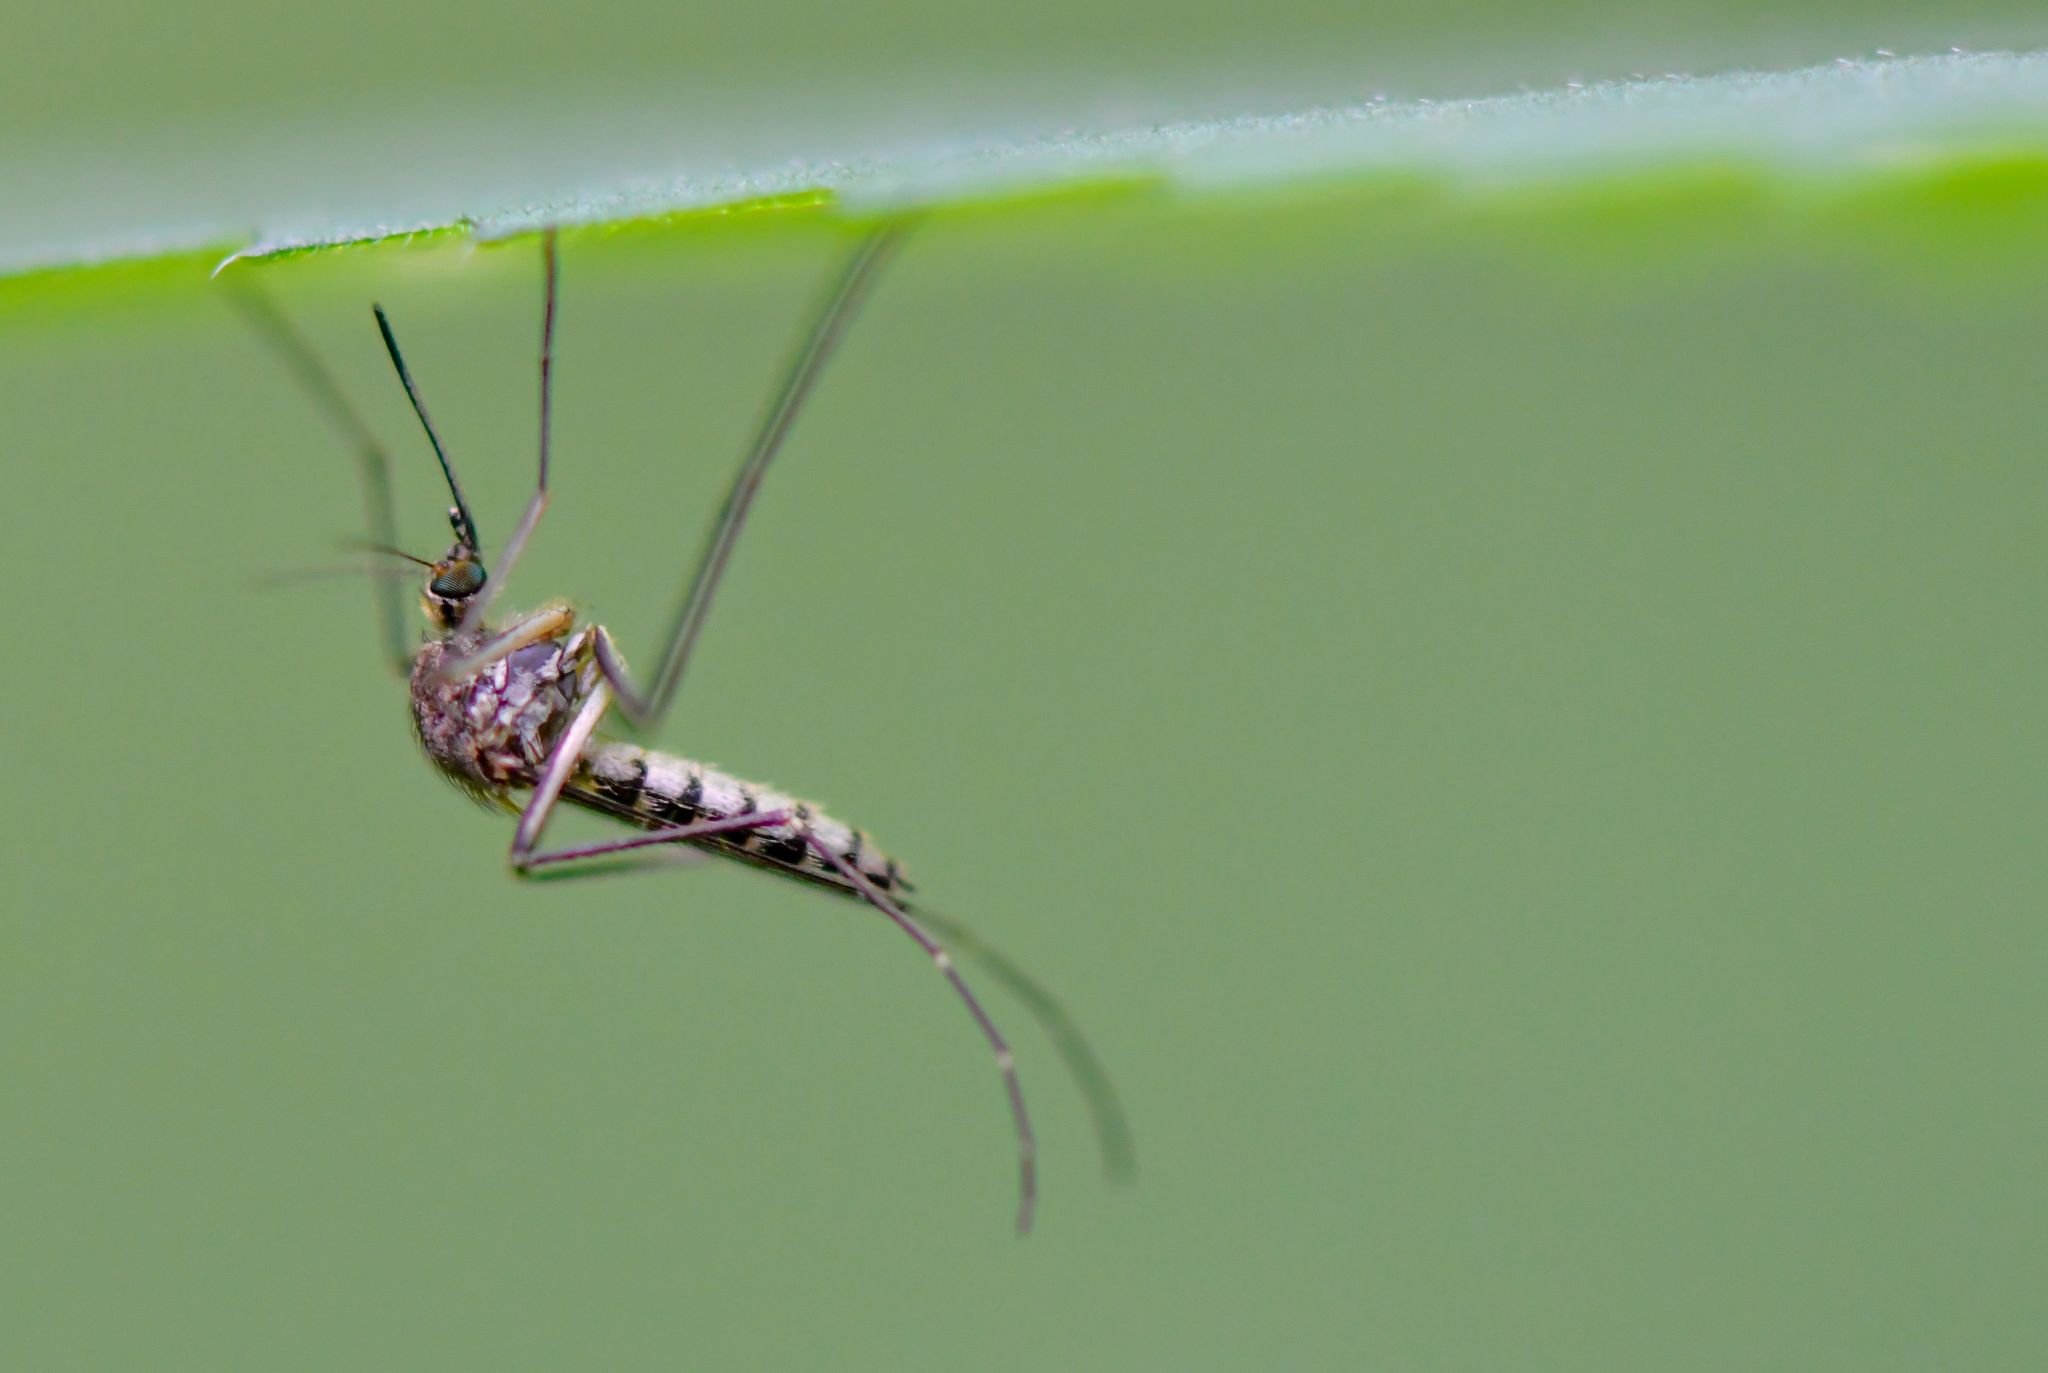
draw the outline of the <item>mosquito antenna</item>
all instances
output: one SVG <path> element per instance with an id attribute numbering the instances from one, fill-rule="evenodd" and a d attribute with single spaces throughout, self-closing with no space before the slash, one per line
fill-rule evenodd
<path id="1" fill-rule="evenodd" d="M 414 576 L 409 570 L 392 564 L 365 560 L 355 563 L 288 568 L 266 572 L 250 579 L 252 588 L 265 591 L 314 582 L 347 578 L 366 577 L 379 581 L 400 582 Z"/>
<path id="2" fill-rule="evenodd" d="M 227 287 L 227 297 L 253 331 L 275 353 L 323 417 L 353 451 L 357 461 L 371 541 L 387 548 L 397 540 L 387 453 L 316 352 L 262 289 L 239 281 Z M 401 674 L 409 667 L 412 655 L 407 639 L 403 608 L 395 582 L 372 586 L 388 659 Z"/>
<path id="3" fill-rule="evenodd" d="M 438 436 L 401 352 L 384 310 L 380 304 L 373 304 L 373 311 L 390 358 L 437 458 L 454 501 L 458 536 L 472 552 L 480 551 L 480 542 L 472 516 L 462 494 L 450 461 Z"/>
<path id="4" fill-rule="evenodd" d="M 364 540 L 345 540 L 345 546 L 355 551 L 379 554 L 399 558 L 421 567 L 432 569 L 435 565 L 432 560 L 416 556 L 390 544 Z"/>
<path id="5" fill-rule="evenodd" d="M 286 569 L 267 573 L 256 579 L 256 586 L 266 589 L 278 586 L 344 577 L 363 576 L 381 580 L 402 580 L 415 576 L 409 569 L 379 559 L 386 557 L 399 559 L 422 568 L 433 569 L 435 564 L 396 547 L 371 541 L 351 539 L 343 541 L 343 547 L 350 551 L 378 555 L 378 559 L 366 559 L 358 562 Z"/>
<path id="6" fill-rule="evenodd" d="M 672 626 L 662 660 L 653 676 L 649 716 L 660 717 L 674 696 L 727 563 L 763 477 L 822 370 L 887 260 L 900 244 L 909 226 L 899 219 L 871 234 L 851 256 L 816 316 L 762 420 L 709 535 L 701 559 Z"/>

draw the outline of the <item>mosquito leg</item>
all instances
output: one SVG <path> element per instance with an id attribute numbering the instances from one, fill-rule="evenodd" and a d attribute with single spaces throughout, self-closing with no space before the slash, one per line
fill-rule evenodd
<path id="1" fill-rule="evenodd" d="M 1110 1076 L 1082 1030 L 1052 993 L 1004 953 L 980 938 L 961 922 L 925 907 L 898 904 L 907 916 L 942 936 L 952 951 L 980 964 L 992 979 L 1020 1002 L 1052 1043 L 1088 1107 L 1105 1175 L 1114 1182 L 1129 1182 L 1136 1174 L 1136 1156 L 1127 1116 Z M 617 841 L 529 856 L 520 875 L 537 881 L 669 871 L 710 858 L 703 851 L 673 851 L 674 845 L 698 838 L 784 823 L 789 818 L 783 812 L 767 812 L 654 831 Z M 828 890 L 872 905 L 861 891 L 833 885 Z M 599 857 L 631 854 L 610 863 L 588 862 Z M 567 871 L 555 866 L 573 861 L 580 865 Z"/>
<path id="2" fill-rule="evenodd" d="M 1136 1174 L 1136 1156 L 1127 1117 L 1105 1067 L 1080 1029 L 1054 995 L 999 950 L 979 938 L 959 922 L 923 906 L 899 903 L 907 915 L 943 937 L 954 952 L 979 962 L 992 978 L 1025 1006 L 1053 1044 L 1088 1105 L 1105 1175 L 1115 1182 L 1129 1182 Z"/>
<path id="3" fill-rule="evenodd" d="M 519 819 L 507 854 L 508 862 L 515 873 L 524 875 L 538 841 L 563 789 L 611 701 L 610 689 L 600 680 L 555 743 Z"/>
<path id="4" fill-rule="evenodd" d="M 397 543 L 388 454 L 340 387 L 333 374 L 303 336 L 261 288 L 236 279 L 226 287 L 226 294 L 245 322 L 278 357 L 313 404 L 354 453 L 361 482 L 370 543 L 387 548 Z M 386 657 L 393 671 L 402 676 L 411 668 L 412 648 L 407 636 L 404 600 L 397 580 L 373 578 L 372 592 Z"/>
<path id="5" fill-rule="evenodd" d="M 527 854 L 516 866 L 522 876 L 529 876 L 542 867 L 607 855 L 645 849 L 651 846 L 674 844 L 705 837 L 777 827 L 788 823 L 794 816 L 789 810 L 755 812 L 655 830 L 628 838 L 569 849 Z"/>
<path id="6" fill-rule="evenodd" d="M 514 871 L 523 877 L 539 877 L 538 868 L 719 834 L 785 825 L 794 817 L 791 811 L 777 810 L 727 817 L 572 849 L 535 853 L 533 847 L 580 753 L 609 701 L 606 687 L 600 685 L 557 744 L 542 777 L 522 815 L 509 858 Z M 869 903 L 893 920 L 922 947 L 952 984 L 989 1043 L 1006 1086 L 1018 1146 L 1020 1198 L 1016 1224 L 1021 1235 L 1031 1229 L 1036 1199 L 1035 1142 L 1012 1051 L 941 945 L 865 877 L 805 828 L 802 837 Z M 551 877 L 579 877 L 610 874 L 618 869 L 598 868 L 546 874 Z"/>
<path id="7" fill-rule="evenodd" d="M 551 425 L 551 366 L 557 295 L 557 231 L 550 227 L 543 236 L 544 298 L 540 355 L 538 473 L 536 489 L 498 559 L 496 572 L 473 598 L 456 631 L 458 637 L 475 632 L 482 625 L 491 600 L 511 574 L 550 500 L 548 487 Z"/>
<path id="8" fill-rule="evenodd" d="M 894 922 L 920 946 L 949 981 L 988 1042 L 1004 1082 L 1013 1120 L 1019 1163 L 1019 1204 L 1016 1223 L 1020 1234 L 1030 1232 L 1036 1200 L 1035 1138 L 1010 1047 L 957 969 L 947 949 L 837 851 L 805 829 L 804 841 L 870 904 Z"/>
<path id="9" fill-rule="evenodd" d="M 651 725 L 658 716 L 652 709 L 649 699 L 634 681 L 608 630 L 601 625 L 593 627 L 593 650 L 595 659 L 606 682 L 611 686 L 622 714 L 631 722 L 643 726 Z"/>
<path id="10" fill-rule="evenodd" d="M 534 878 L 539 868 L 715 835 L 787 825 L 793 813 L 774 810 L 710 820 L 591 845 L 548 852 L 535 852 L 535 845 L 583 748 L 610 702 L 607 687 L 600 685 L 558 742 L 522 815 L 508 858 L 516 874 Z M 840 855 L 804 828 L 803 839 L 866 901 L 887 916 L 915 940 L 947 978 L 988 1041 L 1006 1086 L 1018 1148 L 1020 1197 L 1016 1223 L 1020 1234 L 1030 1231 L 1036 1202 L 1035 1138 L 1012 1054 L 1007 1042 L 955 966 L 948 952 L 915 920 Z M 1025 975 L 981 945 L 975 951 L 1007 971 L 998 979 L 1036 994 L 1026 1002 L 1040 1012 L 1049 1005 L 1058 1017 L 1057 1005 Z M 548 874 L 552 876 L 589 876 L 612 868 Z M 1098 1078 L 1101 1070 L 1088 1055 Z"/>
<path id="11" fill-rule="evenodd" d="M 645 694 L 631 686 L 616 655 L 605 671 L 618 692 L 618 708 L 634 725 L 648 729 L 658 724 L 672 704 L 704 620 L 763 477 L 822 370 L 881 270 L 904 236 L 908 222 L 899 220 L 874 231 L 852 254 L 817 311 L 760 424 L 727 493 L 665 641 L 665 646 Z"/>
<path id="12" fill-rule="evenodd" d="M 672 841 L 667 847 L 640 850 L 622 857 L 590 861 L 573 868 L 550 866 L 542 870 L 529 870 L 522 875 L 524 880 L 540 883 L 574 879 L 627 877 L 656 872 L 676 872 L 696 869 L 715 861 L 715 855 L 707 850 L 682 846 Z"/>
<path id="13" fill-rule="evenodd" d="M 437 670 L 443 681 L 453 681 L 474 674 L 526 646 L 565 634 L 573 627 L 575 612 L 567 605 L 554 605 L 534 612 L 488 640 L 471 653 L 458 658 L 444 659 Z"/>

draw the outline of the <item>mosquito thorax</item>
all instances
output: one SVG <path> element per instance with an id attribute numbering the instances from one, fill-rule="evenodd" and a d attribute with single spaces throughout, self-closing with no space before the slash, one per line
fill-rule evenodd
<path id="1" fill-rule="evenodd" d="M 484 568 L 469 548 L 458 544 L 446 557 L 430 565 L 430 574 L 423 592 L 423 604 L 427 614 L 442 630 L 452 632 L 461 622 L 472 598 L 482 589 L 487 579 Z"/>

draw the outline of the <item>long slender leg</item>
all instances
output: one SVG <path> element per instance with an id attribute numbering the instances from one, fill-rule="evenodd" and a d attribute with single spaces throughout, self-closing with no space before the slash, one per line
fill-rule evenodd
<path id="1" fill-rule="evenodd" d="M 953 951 L 981 963 L 994 980 L 1019 1000 L 1050 1039 L 1080 1091 L 1088 1107 L 1105 1174 L 1115 1182 L 1129 1182 L 1136 1174 L 1136 1156 L 1127 1117 L 1108 1072 L 1084 1035 L 1055 996 L 1003 953 L 979 938 L 964 925 L 921 904 L 898 903 L 907 915 L 943 937 Z"/>
<path id="2" fill-rule="evenodd" d="M 397 543 L 389 457 L 318 354 L 262 289 L 235 279 L 225 292 L 248 326 L 279 356 L 288 371 L 334 430 L 353 451 L 359 470 L 370 542 L 385 549 Z M 396 580 L 380 577 L 372 579 L 372 593 L 387 661 L 398 675 L 406 674 L 413 654 L 407 638 L 402 590 Z"/>
<path id="3" fill-rule="evenodd" d="M 530 882 L 539 883 L 578 879 L 626 877 L 651 873 L 694 870 L 716 861 L 716 856 L 709 850 L 686 847 L 671 839 L 665 846 L 638 850 L 627 855 L 603 861 L 586 861 L 575 867 L 550 866 L 537 870 L 531 867 L 519 876 Z"/>
<path id="4" fill-rule="evenodd" d="M 982 940 L 961 922 L 921 905 L 899 904 L 908 916 L 942 936 L 952 951 L 980 964 L 996 983 L 1017 998 L 1052 1043 L 1088 1107 L 1105 1175 L 1114 1182 L 1129 1182 L 1136 1174 L 1136 1156 L 1126 1115 L 1109 1074 L 1078 1025 L 1051 992 L 997 948 Z M 538 881 L 627 875 L 682 867 L 676 859 L 705 860 L 711 856 L 700 851 L 673 852 L 673 845 L 711 834 L 781 824 L 789 818 L 780 811 L 662 829 L 618 841 L 530 856 L 520 875 Z M 603 856 L 632 855 L 606 865 L 585 861 Z M 834 886 L 833 890 L 869 904 L 860 892 Z M 566 870 L 556 865 L 573 861 L 580 865 Z"/>
<path id="5" fill-rule="evenodd" d="M 535 853 L 537 843 L 579 758 L 612 700 L 609 686 L 601 681 L 557 741 L 521 815 L 507 858 L 513 870 L 523 876 L 541 864 L 566 862 L 722 832 L 786 824 L 792 816 L 786 811 L 772 811 L 732 817 L 545 855 Z M 1016 1223 L 1020 1234 L 1030 1231 L 1036 1202 L 1035 1138 L 1011 1049 L 942 946 L 855 867 L 804 827 L 802 838 L 859 893 L 916 941 L 950 982 L 990 1046 L 1005 1085 L 1013 1120 L 1019 1163 L 1019 1204 Z"/>
<path id="6" fill-rule="evenodd" d="M 777 827 L 788 823 L 794 817 L 791 811 L 777 810 L 732 816 L 654 830 L 625 839 L 542 853 L 527 853 L 517 865 L 520 875 L 529 875 L 542 867 L 606 855 L 646 849 L 651 846 L 674 844 L 704 837 Z"/>
<path id="7" fill-rule="evenodd" d="M 460 658 L 444 661 L 439 670 L 443 677 L 450 680 L 474 674 L 528 645 L 557 637 L 567 632 L 574 624 L 574 611 L 565 605 L 553 605 L 532 613 L 488 640 L 474 652 Z"/>
<path id="8" fill-rule="evenodd" d="M 515 871 L 529 877 L 542 866 L 683 841 L 712 834 L 786 825 L 792 814 L 785 811 L 763 812 L 675 827 L 622 840 L 540 854 L 531 851 L 574 763 L 572 748 L 579 753 L 606 704 L 595 694 L 557 745 L 544 777 L 522 815 L 511 858 Z M 873 905 L 915 940 L 947 978 L 990 1045 L 1005 1084 L 1016 1136 L 1019 1162 L 1019 1204 L 1016 1222 L 1020 1234 L 1030 1232 L 1036 1201 L 1035 1138 L 1011 1051 L 1003 1036 L 958 971 L 946 949 L 854 867 L 805 829 L 803 838 Z M 1059 1015 L 1056 1005 L 1010 964 L 1009 976 L 1032 990 Z M 561 875 L 592 876 L 589 870 Z"/>
<path id="9" fill-rule="evenodd" d="M 482 625 L 491 600 L 511 574 L 550 500 L 548 487 L 551 427 L 551 367 L 557 295 L 557 231 L 550 227 L 543 236 L 544 303 L 540 354 L 538 472 L 536 489 L 499 558 L 496 571 L 473 598 L 458 627 L 457 636 L 470 634 Z"/>
<path id="10" fill-rule="evenodd" d="M 957 969 L 947 950 L 845 858 L 806 829 L 803 836 L 807 844 L 878 910 L 894 922 L 922 948 L 954 988 L 990 1046 L 1005 1085 L 1013 1120 L 1019 1163 L 1019 1205 L 1016 1224 L 1020 1234 L 1030 1232 L 1036 1201 L 1035 1138 L 1010 1047 Z"/>
<path id="11" fill-rule="evenodd" d="M 605 673 L 617 692 L 620 711 L 636 726 L 652 729 L 669 710 L 728 561 L 764 475 L 823 368 L 879 273 L 907 231 L 906 221 L 896 221 L 874 232 L 855 250 L 820 307 L 759 426 L 724 501 L 674 619 L 661 656 L 644 693 L 631 682 L 615 654 Z"/>
<path id="12" fill-rule="evenodd" d="M 583 703 L 569 725 L 557 739 L 516 826 L 507 861 L 516 873 L 525 873 L 538 839 L 583 751 L 612 700 L 609 687 L 600 681 Z"/>

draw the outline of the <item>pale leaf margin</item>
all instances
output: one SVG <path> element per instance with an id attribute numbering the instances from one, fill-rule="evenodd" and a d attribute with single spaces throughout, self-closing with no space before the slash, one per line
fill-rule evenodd
<path id="1" fill-rule="evenodd" d="M 503 242 L 546 228 L 655 231 L 678 226 L 739 230 L 822 220 L 858 227 L 895 214 L 986 215 L 1026 206 L 1139 198 L 1242 209 L 1269 220 L 1290 206 L 1338 197 L 1397 219 L 1495 232 L 1506 218 L 1518 238 L 1562 225 L 1557 241 L 1654 242 L 1731 206 L 1791 211 L 1833 234 L 1850 227 L 1909 239 L 2040 253 L 2048 223 L 2048 53 L 1952 54 L 1848 60 L 1796 71 L 1662 76 L 1476 99 L 1364 104 L 954 146 L 942 143 L 815 166 L 793 165 L 706 180 L 643 179 L 569 199 L 462 207 L 442 216 L 392 224 L 370 214 L 310 230 L 165 232 L 73 254 L 0 262 L 0 306 L 200 278 L 238 265 L 352 246 Z"/>

